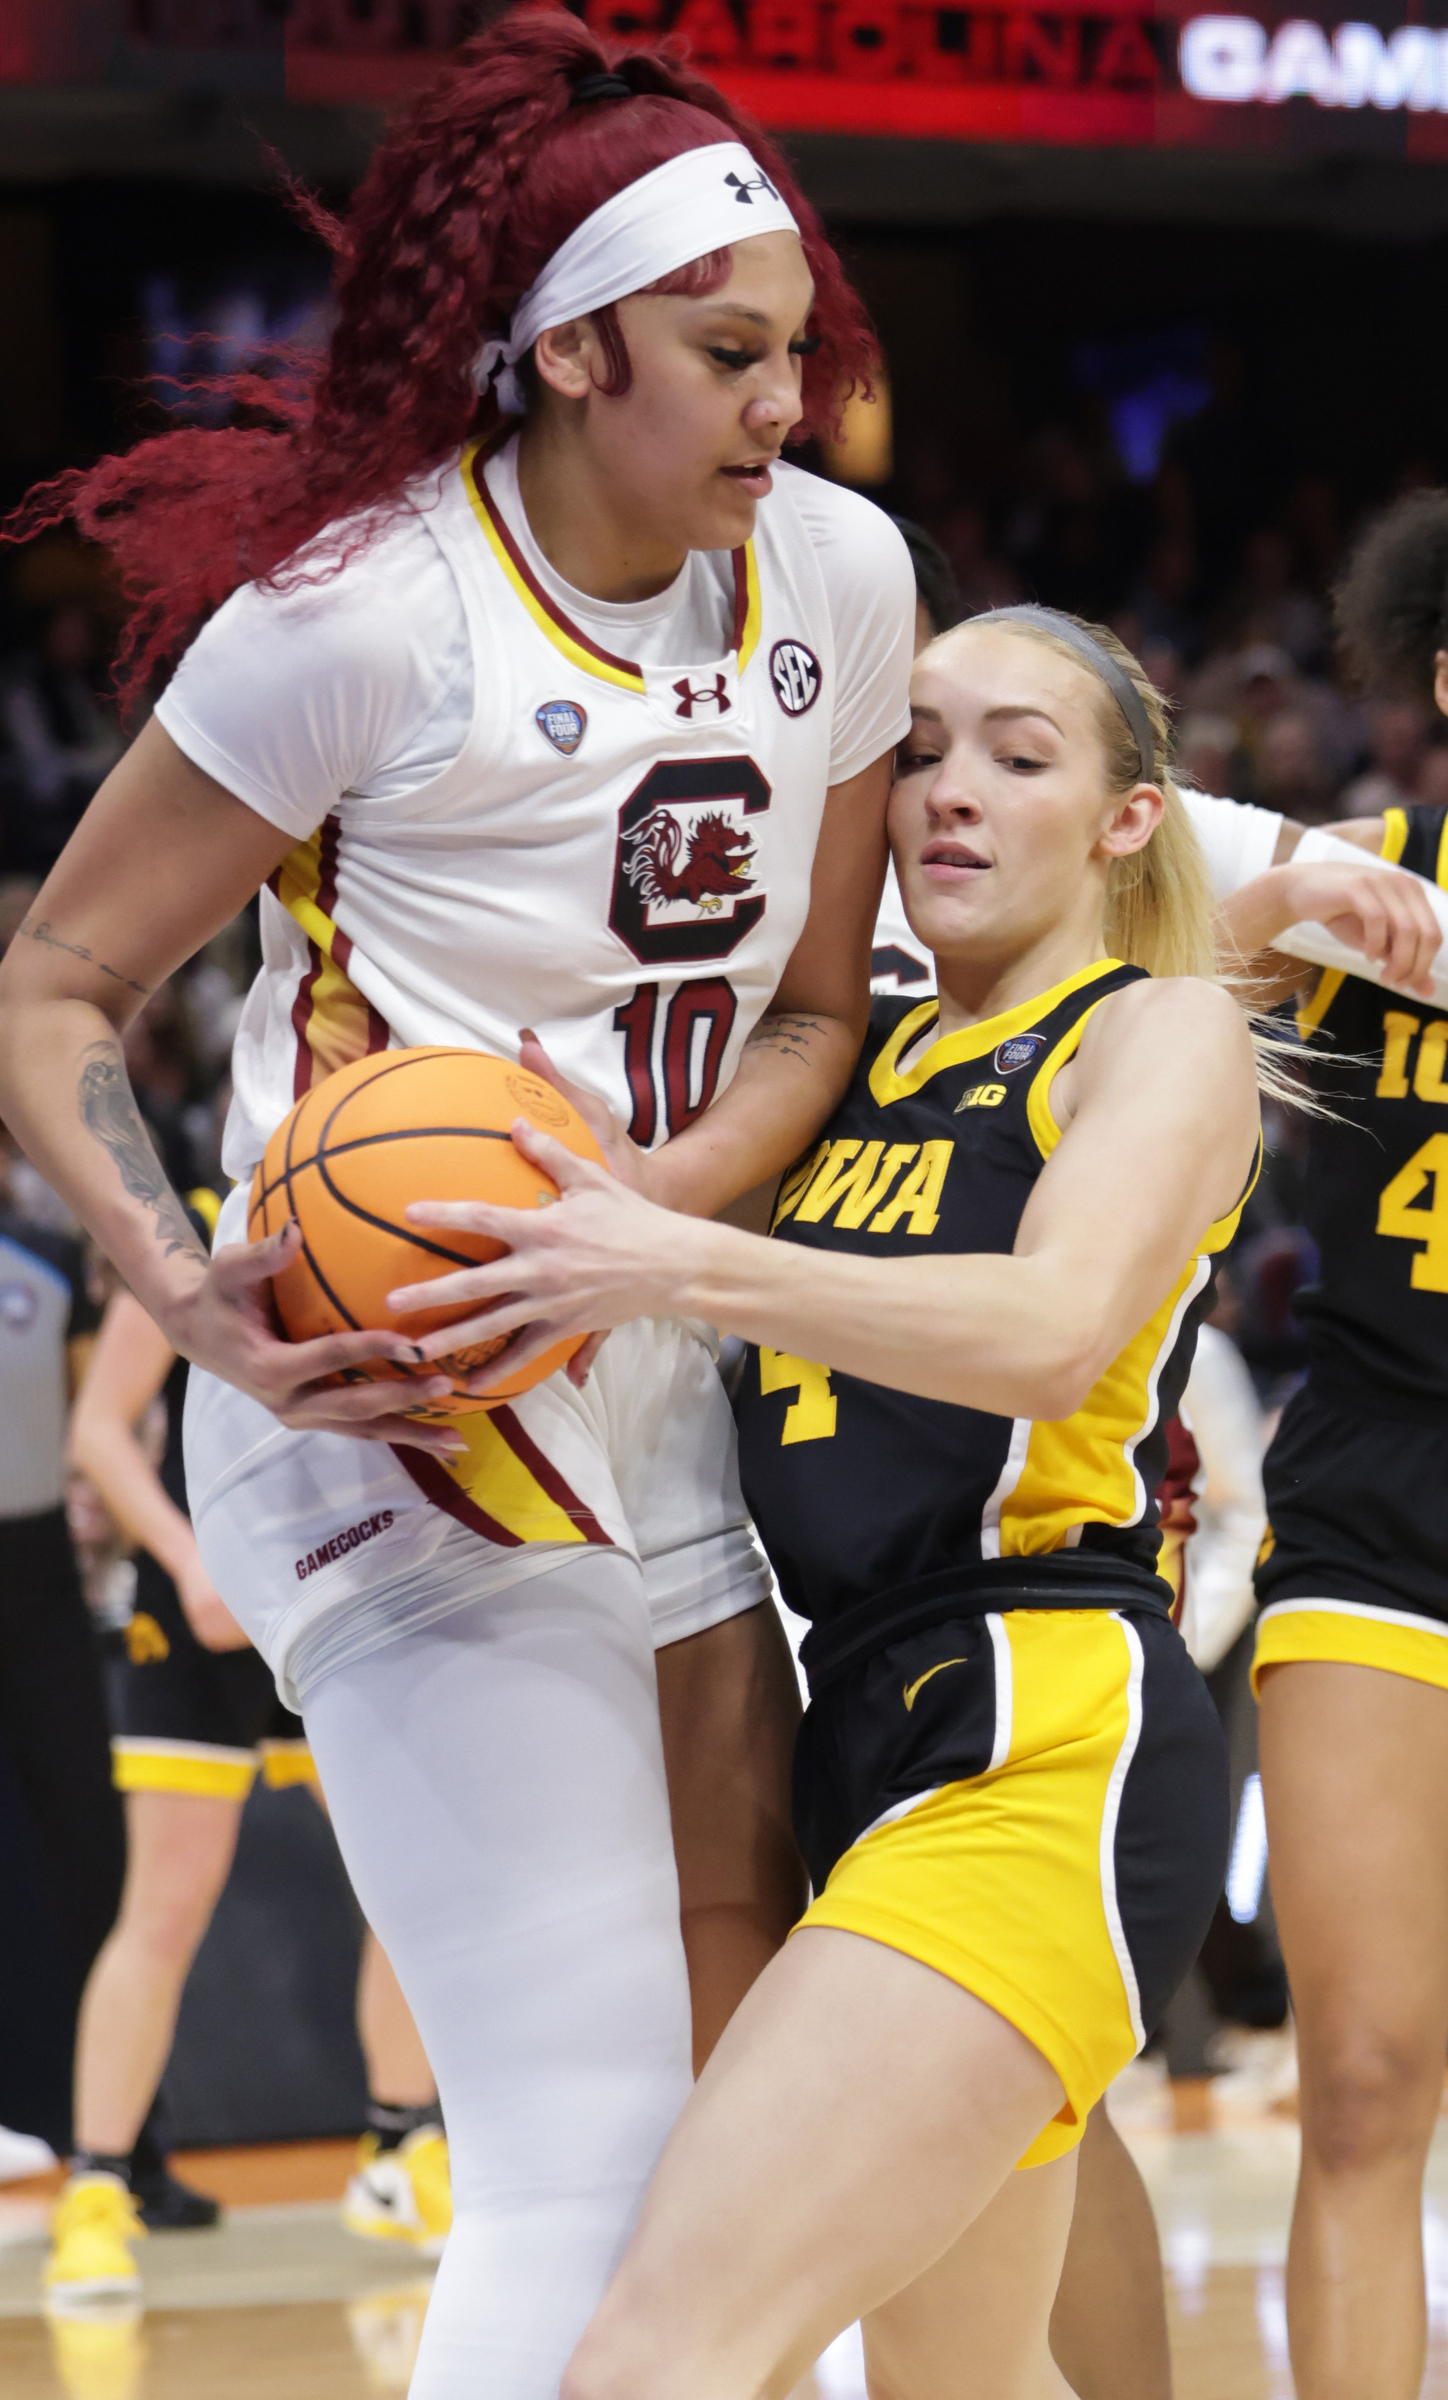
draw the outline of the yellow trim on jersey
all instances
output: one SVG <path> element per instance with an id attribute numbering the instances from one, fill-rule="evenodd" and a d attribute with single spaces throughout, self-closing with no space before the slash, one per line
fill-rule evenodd
<path id="1" fill-rule="evenodd" d="M 1409 830 L 1408 816 L 1404 808 L 1390 807 L 1384 813 L 1384 832 L 1378 856 L 1386 863 L 1396 865 L 1401 858 Z"/>
<path id="2" fill-rule="evenodd" d="M 1260 1171 L 1262 1148 L 1260 1134 L 1252 1174 L 1234 1209 L 1208 1227 L 1169 1292 L 1069 1418 L 1052 1422 L 1018 1420 L 1005 1472 L 991 1503 L 985 1529 L 997 1535 L 999 1557 L 1034 1555 L 1065 1547 L 1085 1522 L 1124 1526 L 1141 1521 L 1146 1494 L 1134 1459 L 1139 1442 L 1156 1425 L 1158 1380 L 1176 1345 L 1183 1317 L 1208 1279 L 1210 1257 L 1226 1248 L 1235 1234 L 1243 1208 Z M 1098 1001 L 1071 1026 L 1037 1072 L 1028 1095 L 1028 1120 L 1043 1159 L 1049 1159 L 1062 1136 L 1048 1102 L 1053 1079 L 1075 1052 Z"/>
<path id="3" fill-rule="evenodd" d="M 1090 2110 L 1142 2040 L 1136 1978 L 1115 1888 L 1115 1810 L 1141 1727 L 1141 1654 L 1137 1638 L 1112 1611 L 1019 1611 L 998 1618 L 1010 1652 L 1010 1742 L 1003 1765 L 975 1778 L 947 1783 L 864 1836 L 840 1859 L 801 1924 L 848 1930 L 916 1958 L 970 1991 L 1014 2025 L 1049 2060 L 1065 2088 L 1067 2101 L 1018 2162 L 1024 2168 L 1062 2155 L 1080 2140 Z"/>
<path id="4" fill-rule="evenodd" d="M 318 902 L 323 879 L 322 854 L 326 823 L 286 856 L 277 875 L 276 896 L 319 955 L 317 966 L 303 971 L 312 978 L 307 998 L 305 1022 L 297 1034 L 311 1055 L 313 1084 L 377 1046 L 373 1039 L 375 1016 L 333 952 L 339 939 L 350 954 L 345 936 Z"/>
<path id="5" fill-rule="evenodd" d="M 577 639 L 555 615 L 545 593 L 525 579 L 505 544 L 480 494 L 483 469 L 477 455 L 482 445 L 475 441 L 464 452 L 461 463 L 463 485 L 474 515 L 482 529 L 495 560 L 514 593 L 544 636 L 575 667 L 618 688 L 642 695 L 647 689 L 644 676 L 628 665 L 613 662 Z M 737 671 L 741 678 L 759 643 L 762 627 L 762 603 L 755 548 L 752 540 L 745 545 L 746 610 L 737 651 Z"/>
<path id="6" fill-rule="evenodd" d="M 737 674 L 742 677 L 758 645 L 762 629 L 762 601 L 754 543 L 751 539 L 745 546 L 746 608 L 737 651 Z"/>
<path id="7" fill-rule="evenodd" d="M 302 1738 L 264 1739 L 258 1744 L 262 1779 L 268 1789 L 281 1790 L 305 1783 L 317 1784 L 319 1779 L 308 1743 Z"/>
<path id="8" fill-rule="evenodd" d="M 317 903 L 321 882 L 321 851 L 324 827 L 320 825 L 288 854 L 278 870 L 276 895 L 283 906 L 330 963 L 337 930 L 334 922 Z"/>
<path id="9" fill-rule="evenodd" d="M 938 1011 L 938 1000 L 930 999 L 907 1014 L 882 1046 L 869 1072 L 871 1094 L 879 1106 L 917 1094 L 934 1075 L 952 1066 L 978 1059 L 1013 1037 L 1028 1030 L 1074 992 L 1120 967 L 1123 962 L 1109 957 L 1096 962 L 1013 1009 L 933 1042 L 916 1065 L 902 1075 L 896 1071 L 896 1061 Z"/>
<path id="10" fill-rule="evenodd" d="M 565 632 L 518 571 L 474 489 L 472 478 L 466 471 L 471 455 L 464 460 L 464 484 L 473 512 L 484 533 L 495 560 L 519 601 L 544 635 L 573 666 L 613 686 L 641 695 L 647 689 L 643 676 L 610 665 Z"/>
<path id="11" fill-rule="evenodd" d="M 448 1420 L 465 1442 L 464 1454 L 454 1462 L 440 1462 L 465 1495 L 506 1531 L 522 1542 L 583 1543 L 589 1538 L 569 1514 L 543 1488 L 486 1412 L 473 1412 Z"/>
<path id="12" fill-rule="evenodd" d="M 1317 1030 L 1345 980 L 1345 971 L 1324 969 L 1320 973 L 1316 987 L 1311 996 L 1298 1005 L 1296 1016 L 1299 1037 L 1304 1039 Z"/>
<path id="13" fill-rule="evenodd" d="M 1296 1020 L 1299 1038 L 1306 1039 L 1320 1028 L 1346 978 L 1346 971 L 1324 969 L 1319 974 L 1316 986 L 1310 997 L 1297 1005 Z M 1408 833 L 1408 817 L 1402 808 L 1389 808 L 1384 813 L 1380 858 L 1388 864 L 1396 864 L 1401 857 Z M 1440 846 L 1439 881 L 1443 881 L 1444 852 Z M 1445 821 L 1445 836 L 1448 836 L 1448 821 Z"/>
<path id="14" fill-rule="evenodd" d="M 1259 1619 L 1251 1676 L 1253 1694 L 1259 1694 L 1261 1675 L 1267 1668 L 1292 1663 L 1324 1662 L 1370 1667 L 1448 1690 L 1448 1626 L 1418 1616 L 1361 1603 L 1307 1599 L 1271 1603 Z"/>
<path id="15" fill-rule="evenodd" d="M 1050 1088 L 1056 1076 L 1076 1053 L 1091 1018 L 1102 1003 L 1098 1001 L 1086 1010 L 1066 1032 L 1033 1077 L 1027 1096 L 1027 1114 L 1030 1130 L 1043 1159 L 1049 1159 L 1063 1133 L 1049 1105 Z"/>
<path id="16" fill-rule="evenodd" d="M 1439 887 L 1448 889 L 1448 816 L 1446 814 L 1441 832 L 1435 872 L 1435 879 Z"/>
<path id="17" fill-rule="evenodd" d="M 162 1792 L 239 1801 L 246 1799 L 255 1777 L 257 1762 L 252 1751 L 157 1737 L 117 1736 L 111 1740 L 113 1785 L 123 1792 Z"/>

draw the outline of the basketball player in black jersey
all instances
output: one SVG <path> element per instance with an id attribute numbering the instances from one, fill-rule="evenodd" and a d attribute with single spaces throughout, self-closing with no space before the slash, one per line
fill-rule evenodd
<path id="1" fill-rule="evenodd" d="M 1223 1744 L 1215 1713 L 1169 1619 L 1153 1501 L 1163 1438 L 1258 1152 L 1256 1074 L 1245 1019 L 1212 983 L 1212 910 L 1201 860 L 1168 772 L 1161 705 L 1121 646 L 1046 611 L 1009 611 L 957 628 L 917 662 L 914 721 L 891 802 L 892 845 L 909 916 L 938 959 L 939 1001 L 879 1000 L 851 1091 L 781 1192 L 773 1240 L 662 1213 L 545 1148 L 564 1200 L 535 1219 L 469 1205 L 412 1214 L 499 1234 L 511 1256 L 427 1287 L 430 1298 L 498 1302 L 489 1331 L 527 1324 L 518 1357 L 568 1322 L 595 1327 L 675 1304 L 749 1338 L 740 1436 L 751 1505 L 790 1604 L 814 1621 L 804 1652 L 813 1690 L 796 1769 L 796 1820 L 817 1896 L 798 1933 L 743 2002 L 680 2120 L 618 2279 L 564 2379 L 565 2400 L 746 2400 L 785 2393 L 842 2325 L 861 2317 L 873 2383 L 898 2399 L 1039 2400 L 1068 2390 L 1046 2343 L 1085 2115 L 1139 2044 L 1195 1953 L 1220 1887 L 1228 1828 Z"/>
<path id="2" fill-rule="evenodd" d="M 1306 1214 L 1321 1259 L 1317 1286 L 1299 1302 L 1309 1348 L 1308 1379 L 1289 1404 L 1265 1465 L 1270 1528 L 1257 1576 L 1260 1617 L 1255 1663 L 1274 1903 L 1293 1995 L 1301 2075 L 1302 2164 L 1288 2260 L 1287 2303 L 1293 2373 L 1300 2400 L 1409 2400 L 1421 2387 L 1427 2336 L 1422 2251 L 1422 2178 L 1441 2099 L 1448 2034 L 1448 1054 L 1448 1021 L 1426 976 L 1402 995 L 1328 972 L 1315 980 L 1279 958 L 1284 990 L 1295 975 L 1316 1088 L 1333 1113 L 1311 1126 Z M 1371 528 L 1348 570 L 1338 605 L 1349 652 L 1366 681 L 1448 705 L 1448 492 L 1409 498 Z M 1423 805 L 1335 828 L 1384 858 L 1448 886 L 1448 809 Z M 1272 918 L 1268 876 L 1237 910 L 1243 947 L 1256 947 L 1300 912 L 1289 899 Z"/>

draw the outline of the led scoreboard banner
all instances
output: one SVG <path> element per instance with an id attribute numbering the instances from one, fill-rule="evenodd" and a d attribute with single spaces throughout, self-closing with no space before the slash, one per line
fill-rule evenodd
<path id="1" fill-rule="evenodd" d="M 910 5 L 910 0 L 839 0 L 832 7 L 791 0 L 763 0 L 737 50 L 710 63 L 737 98 L 780 127 L 970 139 L 1165 146 L 1340 146 L 1345 111 L 1367 115 L 1370 145 L 1448 158 L 1448 30 L 1215 15 L 1175 18 L 1144 8 L 1108 8 L 1102 0 L 1051 12 Z M 680 14 L 729 14 L 724 0 L 686 0 Z M 1383 118 L 1398 120 L 1385 146 Z"/>
<path id="2" fill-rule="evenodd" d="M 777 130 L 997 142 L 1169 148 L 1344 149 L 1448 160 L 1448 24 L 1313 20 L 1299 17 L 1193 13 L 1155 0 L 1080 0 L 1038 9 L 901 0 L 581 0 L 589 23 L 644 45 L 673 33 L 736 101 Z M 288 88 L 296 98 L 362 97 L 355 72 L 364 60 L 344 47 L 347 0 L 300 0 L 289 30 Z M 386 79 L 374 20 L 369 69 Z"/>
<path id="3" fill-rule="evenodd" d="M 778 131 L 998 143 L 1352 153 L 1448 160 L 1448 27 L 1421 20 L 1418 0 L 1377 0 L 1374 20 L 1199 12 L 1188 0 L 1055 0 L 1037 7 L 996 0 L 520 0 L 523 6 L 572 6 L 596 28 L 642 46 L 672 36 L 739 102 Z M 493 12 L 486 0 L 0 0 L 0 81 L 204 87 L 209 80 L 277 90 L 302 105 L 388 104 L 416 87 L 466 30 Z"/>

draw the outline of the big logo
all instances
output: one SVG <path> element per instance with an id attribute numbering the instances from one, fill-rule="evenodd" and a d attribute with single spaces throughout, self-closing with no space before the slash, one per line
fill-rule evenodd
<path id="1" fill-rule="evenodd" d="M 750 758 L 664 761 L 650 771 L 621 809 L 610 924 L 636 958 L 649 965 L 727 958 L 765 912 L 765 896 L 755 890 L 755 844 L 742 820 L 769 809 L 771 787 Z"/>

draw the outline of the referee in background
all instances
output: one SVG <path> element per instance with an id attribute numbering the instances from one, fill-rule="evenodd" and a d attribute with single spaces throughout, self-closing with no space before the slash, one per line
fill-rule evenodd
<path id="1" fill-rule="evenodd" d="M 81 1589 L 64 1513 L 65 1455 L 70 1398 L 99 1312 L 86 1287 L 81 1243 L 24 1215 L 10 1186 L 16 1151 L 0 1129 L 0 1590 L 0 1742 L 31 1817 L 39 1872 L 73 2010 L 117 1912 L 124 1873 L 125 1839 L 121 1799 L 113 1784 L 99 1651 Z M 69 2093 L 65 2125 L 46 2124 L 47 2139 L 68 2141 Z M 17 1957 L 13 1926 L 3 1944 L 13 1974 Z M 12 1990 L 10 2009 L 23 2012 L 24 1993 Z"/>

